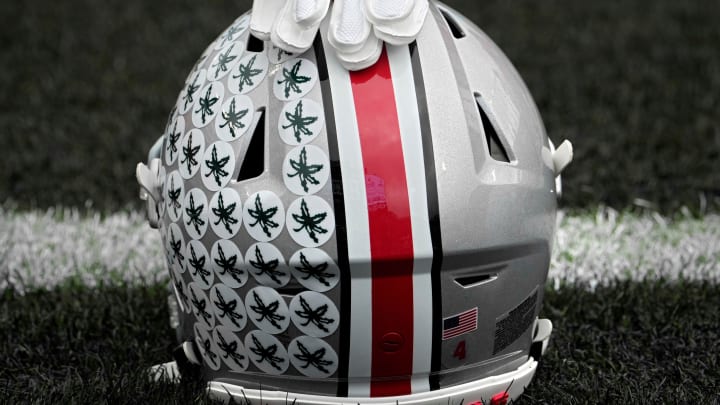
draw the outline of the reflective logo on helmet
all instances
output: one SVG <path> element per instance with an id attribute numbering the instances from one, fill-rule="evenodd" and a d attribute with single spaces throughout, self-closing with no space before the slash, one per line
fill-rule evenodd
<path id="1" fill-rule="evenodd" d="M 258 243 L 251 246 L 246 253 L 246 257 L 247 267 L 252 275 L 260 284 L 276 288 L 286 286 L 292 276 L 288 270 L 281 252 L 274 246 L 268 243 Z"/>
<path id="2" fill-rule="evenodd" d="M 208 224 L 208 205 L 206 195 L 203 191 L 197 188 L 194 188 L 187 193 L 183 205 L 183 220 L 187 233 L 194 239 L 200 239 L 206 232 Z"/>
<path id="3" fill-rule="evenodd" d="M 229 239 L 236 235 L 241 228 L 242 214 L 242 206 L 240 198 L 237 192 L 229 187 L 217 192 L 211 199 L 210 204 L 210 209 L 211 213 L 210 224 L 215 234 L 221 238 L 225 239 Z"/>
<path id="4" fill-rule="evenodd" d="M 254 107 L 252 101 L 249 97 L 238 95 L 226 100 L 222 107 L 221 113 L 215 122 L 215 130 L 218 138 L 226 142 L 231 142 L 238 139 L 247 132 L 253 122 L 254 112 Z"/>
<path id="5" fill-rule="evenodd" d="M 231 240 L 218 240 L 213 245 L 211 249 L 211 266 L 221 283 L 231 288 L 239 288 L 246 284 L 249 277 L 247 271 L 244 270 L 244 263 L 242 255 L 236 245 Z"/>
<path id="6" fill-rule="evenodd" d="M 329 177 L 330 169 L 329 160 L 323 151 L 319 147 L 309 145 L 295 148 L 289 152 L 285 159 L 283 166 L 283 179 L 287 188 L 296 195 L 305 195 L 314 194 L 320 191 L 325 185 Z"/>
<path id="7" fill-rule="evenodd" d="M 326 337 L 334 333 L 339 325 L 339 312 L 331 300 L 322 294 L 311 291 L 306 291 L 295 296 L 292 300 L 289 307 L 292 321 L 294 325 L 304 333 L 310 336 L 317 337 Z"/>
<path id="8" fill-rule="evenodd" d="M 215 318 L 210 312 L 210 307 L 208 299 L 204 291 L 195 283 L 191 282 L 188 286 L 189 296 L 193 314 L 197 320 L 209 329 L 215 325 Z"/>
<path id="9" fill-rule="evenodd" d="M 264 54 L 258 53 L 247 53 L 239 62 L 236 67 L 232 70 L 230 78 L 228 81 L 228 89 L 235 94 L 245 94 L 256 88 L 265 78 L 268 72 L 268 59 Z"/>
<path id="10" fill-rule="evenodd" d="M 194 326 L 195 337 L 196 343 L 205 362 L 210 368 L 217 371 L 220 367 L 221 363 L 218 353 L 219 351 L 210 333 L 210 330 L 200 323 L 196 323 Z"/>
<path id="11" fill-rule="evenodd" d="M 338 365 L 338 356 L 329 344 L 322 340 L 306 336 L 295 338 L 290 344 L 288 349 L 290 360 L 295 368 L 305 376 L 318 378 L 331 376 L 337 371 Z"/>
<path id="12" fill-rule="evenodd" d="M 177 224 L 173 223 L 169 225 L 169 227 L 166 236 L 166 249 L 168 254 L 168 258 L 172 266 L 177 266 L 179 273 L 184 273 L 184 260 L 185 244 L 183 234 L 180 228 Z"/>
<path id="13" fill-rule="evenodd" d="M 247 292 L 245 299 L 246 309 L 249 317 L 256 326 L 267 333 L 277 334 L 285 331 L 289 325 L 290 321 L 287 305 L 282 297 L 276 290 L 266 287 L 256 287 Z"/>
<path id="14" fill-rule="evenodd" d="M 192 121 L 195 127 L 202 128 L 211 122 L 215 117 L 222 106 L 225 90 L 221 82 L 212 82 L 203 88 L 197 96 L 192 108 Z"/>
<path id="15" fill-rule="evenodd" d="M 314 248 L 305 248 L 297 252 L 290 258 L 289 263 L 292 273 L 297 281 L 307 289 L 320 292 L 325 292 L 330 290 L 338 284 L 340 275 L 338 267 L 332 259 L 324 251 Z"/>
<path id="16" fill-rule="evenodd" d="M 198 129 L 192 129 L 183 137 L 182 142 L 181 156 L 179 164 L 180 173 L 184 179 L 189 179 L 195 175 L 200 168 L 200 160 L 204 153 L 205 141 L 204 135 L 202 131 Z"/>
<path id="17" fill-rule="evenodd" d="M 174 164 L 179 154 L 180 141 L 185 132 L 185 121 L 183 116 L 179 115 L 175 115 L 170 125 L 169 125 L 165 140 L 165 147 L 164 152 L 165 162 L 168 166 Z"/>
<path id="18" fill-rule="evenodd" d="M 260 191 L 250 196 L 245 203 L 243 215 L 243 220 L 247 231 L 256 241 L 268 242 L 274 240 L 281 233 L 284 226 L 285 218 L 285 212 L 281 201 L 275 194 L 269 191 Z"/>
<path id="19" fill-rule="evenodd" d="M 242 53 L 242 46 L 238 43 L 230 43 L 221 49 L 212 60 L 208 69 L 208 79 L 213 81 L 221 79 L 231 71 L 239 61 L 239 59 Z"/>
<path id="20" fill-rule="evenodd" d="M 288 229 L 291 236 L 297 243 L 304 247 L 319 247 L 328 241 L 334 232 L 335 220 L 333 212 L 329 204 L 321 198 L 316 196 L 308 196 L 295 200 L 288 209 L 287 217 Z"/>
<path id="21" fill-rule="evenodd" d="M 286 104 L 280 114 L 280 118 L 278 126 L 278 131 L 281 138 L 284 142 L 290 145 L 297 145 L 306 144 L 314 140 L 320 133 L 324 126 L 324 113 L 322 108 L 316 103 L 309 99 L 301 99 Z"/>
<path id="22" fill-rule="evenodd" d="M 177 222 L 181 215 L 182 202 L 184 198 L 184 183 L 180 174 L 178 171 L 172 171 L 167 177 L 164 186 L 164 196 L 167 214 L 173 222 Z"/>
<path id="23" fill-rule="evenodd" d="M 233 148 L 227 142 L 218 141 L 208 146 L 205 151 L 203 158 L 202 171 L 202 181 L 206 188 L 212 191 L 218 191 L 229 183 L 235 167 L 235 154 Z"/>
<path id="24" fill-rule="evenodd" d="M 191 75 L 180 94 L 177 105 L 177 109 L 180 114 L 185 114 L 195 103 L 198 98 L 198 94 L 200 89 L 205 83 L 207 73 L 205 69 L 201 69 Z"/>
<path id="25" fill-rule="evenodd" d="M 203 244 L 197 240 L 193 240 L 188 243 L 185 256 L 186 262 L 186 270 L 189 271 L 195 284 L 206 290 L 213 284 L 214 278 L 214 273 L 210 270 L 209 256 L 207 251 Z"/>
<path id="26" fill-rule="evenodd" d="M 231 330 L 222 326 L 215 327 L 213 338 L 214 337 L 215 343 L 219 350 L 220 357 L 230 370 L 238 372 L 246 370 L 249 364 L 249 358 L 245 348 L 238 336 Z"/>
<path id="27" fill-rule="evenodd" d="M 273 90 L 276 97 L 282 101 L 296 100 L 306 95 L 312 90 L 316 83 L 318 78 L 318 73 L 315 64 L 306 59 L 298 58 L 289 60 L 282 64 L 281 68 L 276 75 Z"/>
<path id="28" fill-rule="evenodd" d="M 245 328 L 247 321 L 246 309 L 241 299 L 234 290 L 221 284 L 216 284 L 210 291 L 209 295 L 215 315 L 222 325 L 234 332 L 238 332 Z"/>
<path id="29" fill-rule="evenodd" d="M 247 334 L 245 338 L 245 345 L 249 352 L 250 359 L 258 368 L 266 373 L 276 375 L 285 373 L 289 366 L 288 353 L 280 341 L 273 336 L 264 332 L 255 330 Z"/>

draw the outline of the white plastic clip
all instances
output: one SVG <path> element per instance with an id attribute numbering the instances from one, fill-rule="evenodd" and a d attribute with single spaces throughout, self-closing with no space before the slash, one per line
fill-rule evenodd
<path id="1" fill-rule="evenodd" d="M 573 147 L 570 141 L 566 140 L 552 152 L 552 158 L 554 169 L 555 176 L 559 176 L 562 172 L 571 162 L 573 158 Z"/>
<path id="2" fill-rule="evenodd" d="M 161 192 L 158 177 L 161 164 L 160 159 L 151 159 L 149 167 L 143 163 L 139 163 L 136 168 L 136 178 L 141 188 L 140 193 L 140 199 L 147 202 L 147 218 L 149 223 L 152 228 L 157 228 L 159 221 L 159 214 L 157 204 L 162 203 L 161 198 Z"/>
<path id="3" fill-rule="evenodd" d="M 136 168 L 136 178 L 141 188 L 139 198 L 147 203 L 147 218 L 149 223 L 152 228 L 157 228 L 159 221 L 159 211 L 158 204 L 162 204 L 162 195 L 160 173 L 162 163 L 160 159 L 164 137 L 160 136 L 150 150 L 148 156 L 148 165 L 143 163 L 139 163 Z"/>
<path id="4" fill-rule="evenodd" d="M 541 318 L 536 320 L 535 334 L 533 340 L 534 343 L 541 342 L 542 346 L 541 354 L 543 354 L 543 356 L 546 351 L 549 343 L 550 336 L 552 332 L 553 328 L 551 320 Z"/>
<path id="5" fill-rule="evenodd" d="M 150 167 L 143 163 L 138 163 L 136 170 L 136 178 L 141 188 L 140 195 L 141 200 L 147 201 L 149 197 L 156 202 L 160 201 L 161 192 L 159 188 L 158 178 L 157 180 L 160 164 L 160 159 L 153 159 L 150 163 Z"/>

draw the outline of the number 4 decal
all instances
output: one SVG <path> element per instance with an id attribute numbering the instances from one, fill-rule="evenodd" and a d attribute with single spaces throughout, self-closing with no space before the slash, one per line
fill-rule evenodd
<path id="1" fill-rule="evenodd" d="M 466 357 L 466 341 L 462 339 L 457 345 L 454 351 L 453 356 L 459 360 L 464 360 Z"/>

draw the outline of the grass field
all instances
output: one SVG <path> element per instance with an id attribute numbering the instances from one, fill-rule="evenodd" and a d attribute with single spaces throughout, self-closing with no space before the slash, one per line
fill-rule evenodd
<path id="1" fill-rule="evenodd" d="M 551 347 L 522 403 L 711 403 L 717 400 L 717 383 L 720 378 L 720 338 L 717 327 L 720 320 L 720 287 L 703 282 L 673 283 L 659 281 L 648 283 L 627 282 L 589 292 L 581 288 L 547 289 L 544 313 L 553 319 L 556 328 Z M 7 403 L 185 403 L 204 395 L 198 383 L 187 386 L 156 385 L 146 382 L 145 366 L 166 361 L 175 338 L 167 325 L 168 314 L 165 306 L 156 304 L 166 299 L 165 287 L 113 287 L 58 289 L 18 296 L 6 291 L 0 306 L 2 317 L 0 372 L 0 394 Z"/>
<path id="2" fill-rule="evenodd" d="M 456 1 L 446 1 L 472 18 L 503 48 L 528 83 L 554 140 L 571 139 L 576 149 L 576 159 L 564 174 L 564 208 L 543 311 L 555 324 L 551 347 L 522 403 L 720 403 L 720 178 L 720 2 L 656 0 L 574 2 L 570 0 Z M 168 360 L 175 336 L 167 326 L 166 290 L 158 235 L 142 223 L 133 168 L 161 132 L 170 108 L 190 67 L 207 44 L 252 2 L 239 0 L 171 1 L 8 0 L 0 3 L 0 233 L 0 403 L 181 403 L 206 401 L 198 380 L 185 385 L 150 384 L 144 372 L 147 366 Z"/>
<path id="3" fill-rule="evenodd" d="M 720 54 L 716 49 L 720 39 L 720 3 L 703 1 L 639 0 L 581 3 L 568 0 L 465 1 L 447 1 L 467 14 L 494 38 L 520 70 L 538 103 L 550 135 L 557 140 L 570 139 L 576 147 L 576 159 L 564 177 L 566 207 L 608 205 L 623 210 L 640 198 L 667 214 L 685 205 L 695 212 L 719 208 L 718 160 L 720 155 Z M 65 205 L 84 206 L 89 200 L 99 211 L 138 206 L 132 169 L 163 129 L 169 111 L 190 68 L 208 43 L 241 12 L 249 8 L 251 1 L 217 0 L 202 2 L 158 0 L 150 2 L 138 0 L 95 2 L 88 0 L 6 0 L 0 6 L 0 70 L 0 151 L 12 151 L 0 160 L 0 202 L 12 198 L 23 207 Z"/>
<path id="4" fill-rule="evenodd" d="M 717 384 L 720 379 L 720 269 L 720 217 L 664 219 L 653 215 L 637 215 L 604 210 L 592 214 L 562 217 L 543 313 L 555 323 L 552 345 L 524 402 L 574 403 L 581 402 L 633 403 L 642 398 L 650 402 L 702 403 L 717 399 Z M 0 391 L 13 403 L 26 401 L 95 403 L 180 402 L 204 395 L 196 380 L 186 388 L 146 382 L 146 366 L 167 361 L 176 338 L 168 326 L 162 254 L 157 234 L 148 229 L 138 214 L 84 217 L 71 210 L 39 214 L 0 212 L 0 227 L 11 231 L 0 252 L 11 286 L 0 298 Z"/>

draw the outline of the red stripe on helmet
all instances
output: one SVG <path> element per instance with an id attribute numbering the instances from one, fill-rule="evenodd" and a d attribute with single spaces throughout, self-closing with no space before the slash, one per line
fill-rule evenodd
<path id="1" fill-rule="evenodd" d="M 362 153 L 367 200 L 371 253 L 372 279 L 372 380 L 370 389 L 372 397 L 410 394 L 411 390 L 410 376 L 413 372 L 413 264 L 414 254 L 407 179 L 396 102 L 387 52 L 383 50 L 380 60 L 370 68 L 350 74 Z"/>

